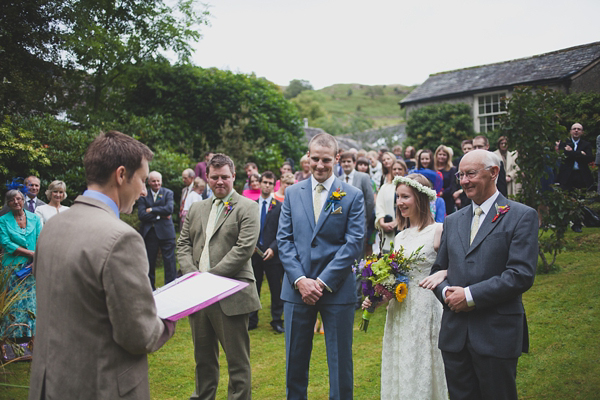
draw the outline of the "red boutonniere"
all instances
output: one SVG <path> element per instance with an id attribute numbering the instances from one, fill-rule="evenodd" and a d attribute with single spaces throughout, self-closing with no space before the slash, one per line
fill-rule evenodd
<path id="1" fill-rule="evenodd" d="M 232 209 L 233 207 L 230 201 L 225 201 L 224 203 L 225 211 L 225 215 L 229 215 L 228 214 Z"/>
<path id="2" fill-rule="evenodd" d="M 496 210 L 497 212 L 491 222 L 493 223 L 497 221 L 500 216 L 505 214 L 510 210 L 510 206 L 508 205 L 504 206 L 500 206 L 496 205 Z"/>
<path id="3" fill-rule="evenodd" d="M 275 199 L 272 199 L 272 200 L 269 206 L 268 211 L 269 212 L 275 207 L 277 203 Z"/>

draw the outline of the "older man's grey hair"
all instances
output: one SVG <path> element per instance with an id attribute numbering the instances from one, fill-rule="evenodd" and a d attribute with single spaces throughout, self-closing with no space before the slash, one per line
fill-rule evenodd
<path id="1" fill-rule="evenodd" d="M 195 171 L 192 169 L 188 168 L 183 171 L 183 173 L 186 177 L 195 178 Z"/>

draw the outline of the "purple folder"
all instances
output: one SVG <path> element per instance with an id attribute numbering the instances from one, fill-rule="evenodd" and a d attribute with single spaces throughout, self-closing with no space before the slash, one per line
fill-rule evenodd
<path id="1" fill-rule="evenodd" d="M 247 287 L 248 283 L 242 282 L 228 278 L 208 273 L 194 272 L 185 275 L 162 287 L 153 292 L 158 314 L 160 318 L 176 321 L 209 306 Z"/>

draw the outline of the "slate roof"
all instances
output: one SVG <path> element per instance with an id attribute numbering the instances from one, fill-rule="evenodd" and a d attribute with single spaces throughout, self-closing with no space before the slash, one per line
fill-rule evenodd
<path id="1" fill-rule="evenodd" d="M 414 90 L 399 103 L 403 105 L 422 101 L 453 97 L 462 94 L 492 90 L 522 84 L 530 84 L 537 83 L 541 84 L 564 80 L 577 73 L 596 60 L 600 59 L 600 41 L 588 44 L 525 58 L 481 66 L 433 74 L 421 85 Z"/>

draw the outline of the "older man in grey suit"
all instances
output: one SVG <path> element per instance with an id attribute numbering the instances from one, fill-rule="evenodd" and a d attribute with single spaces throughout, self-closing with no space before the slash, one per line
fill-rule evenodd
<path id="1" fill-rule="evenodd" d="M 212 198 L 192 203 L 177 244 L 177 252 L 182 272 L 187 273 L 196 271 L 207 272 L 249 283 L 248 287 L 190 316 L 196 366 L 195 377 L 196 389 L 190 399 L 215 399 L 219 377 L 219 341 L 225 352 L 229 373 L 228 399 L 251 399 L 251 367 L 249 357 L 249 340 L 248 329 L 249 313 L 261 309 L 251 262 L 251 257 L 258 239 L 260 228 L 258 206 L 256 202 L 241 196 L 233 188 L 235 173 L 234 164 L 230 158 L 222 154 L 216 154 L 209 160 L 207 168 L 208 183 L 214 194 Z"/>
<path id="2" fill-rule="evenodd" d="M 431 271 L 447 270 L 447 277 L 434 291 L 444 307 L 439 343 L 445 366 L 450 399 L 517 399 L 515 379 L 518 357 L 528 350 L 528 334 L 522 294 L 533 285 L 538 255 L 538 218 L 535 210 L 519 203 L 507 200 L 496 188 L 495 183 L 499 173 L 500 161 L 497 156 L 484 150 L 475 150 L 463 156 L 459 168 L 460 183 L 473 206 L 464 208 L 446 218 L 438 256 Z"/>
<path id="3" fill-rule="evenodd" d="M 174 332 L 174 323 L 161 320 L 157 315 L 147 274 L 148 263 L 142 238 L 133 228 L 119 219 L 119 212 L 130 213 L 137 198 L 146 194 L 145 182 L 152 153 L 145 145 L 122 133 L 111 131 L 96 138 L 88 148 L 84 160 L 88 190 L 78 197 L 71 209 L 52 218 L 43 229 L 37 245 L 34 270 L 37 284 L 37 331 L 28 399 L 150 399 L 146 353 L 159 349 Z"/>

